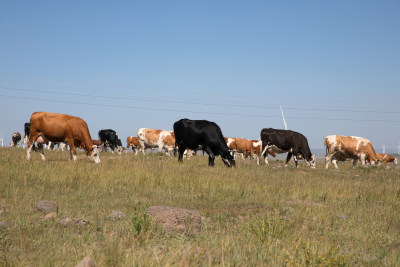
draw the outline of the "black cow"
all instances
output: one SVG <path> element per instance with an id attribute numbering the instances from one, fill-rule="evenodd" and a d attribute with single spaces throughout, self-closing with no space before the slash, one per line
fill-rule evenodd
<path id="1" fill-rule="evenodd" d="M 118 154 L 121 154 L 123 150 L 122 144 L 120 139 L 119 139 L 118 135 L 114 130 L 108 129 L 103 129 L 105 130 L 100 130 L 98 133 L 100 144 L 100 146 L 103 148 L 101 149 L 106 148 L 107 144 L 111 149 L 113 153 L 115 148 L 116 148 Z"/>
<path id="2" fill-rule="evenodd" d="M 267 152 L 271 150 L 277 153 L 288 153 L 285 165 L 286 167 L 292 156 L 293 156 L 297 168 L 298 166 L 298 158 L 304 158 L 306 162 L 311 168 L 315 168 L 315 155 L 312 155 L 308 143 L 307 138 L 303 135 L 297 132 L 289 130 L 281 130 L 270 128 L 265 128 L 261 130 L 262 150 L 262 154 L 265 158 L 265 162 L 268 164 L 267 156 Z"/>
<path id="3" fill-rule="evenodd" d="M 174 123 L 173 127 L 176 140 L 175 149 L 178 145 L 179 153 L 178 161 L 182 161 L 184 152 L 188 148 L 194 150 L 201 148 L 204 151 L 209 155 L 209 166 L 214 166 L 214 162 L 215 156 L 221 155 L 222 160 L 227 167 L 235 166 L 235 160 L 230 153 L 222 134 L 220 127 L 216 123 L 205 120 L 196 120 L 182 119 Z"/>
<path id="4" fill-rule="evenodd" d="M 24 126 L 24 133 L 23 144 L 23 148 L 25 148 L 25 146 L 27 143 L 29 139 L 30 131 L 30 123 L 25 123 Z"/>

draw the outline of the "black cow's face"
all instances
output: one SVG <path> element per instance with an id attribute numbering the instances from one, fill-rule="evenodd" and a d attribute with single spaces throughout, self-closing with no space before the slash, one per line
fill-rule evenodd
<path id="1" fill-rule="evenodd" d="M 226 155 L 221 156 L 224 163 L 227 167 L 235 167 L 235 161 L 233 156 L 231 155 L 229 151 L 228 152 L 224 154 Z"/>

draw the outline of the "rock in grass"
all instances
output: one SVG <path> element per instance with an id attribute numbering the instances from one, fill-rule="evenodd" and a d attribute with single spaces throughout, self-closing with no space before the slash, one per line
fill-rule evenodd
<path id="1" fill-rule="evenodd" d="M 117 211 L 119 210 L 115 211 L 111 211 L 113 212 L 106 218 L 113 220 L 116 220 L 125 218 L 126 216 L 126 214 L 121 211 Z"/>
<path id="2" fill-rule="evenodd" d="M 56 212 L 52 212 L 47 214 L 46 214 L 43 219 L 46 220 L 52 219 L 56 217 L 57 215 L 57 213 Z"/>
<path id="3" fill-rule="evenodd" d="M 199 212 L 194 210 L 182 209 L 183 208 L 164 206 L 154 206 L 148 208 L 147 211 L 148 215 L 153 219 L 158 222 L 167 233 L 192 235 L 195 235 L 201 232 L 201 216 Z"/>
<path id="4" fill-rule="evenodd" d="M 0 222 L 0 229 L 6 229 L 7 228 L 7 224 L 1 221 Z"/>
<path id="5" fill-rule="evenodd" d="M 57 212 L 58 211 L 58 207 L 56 203 L 53 201 L 45 200 L 41 200 L 37 202 L 36 203 L 35 205 L 38 210 L 45 213 Z"/>
<path id="6" fill-rule="evenodd" d="M 94 260 L 93 259 L 92 260 L 90 256 L 86 256 L 83 260 L 76 265 L 74 266 L 77 267 L 96 267 L 98 266 Z"/>
<path id="7" fill-rule="evenodd" d="M 60 222 L 59 220 L 58 225 L 65 227 L 71 226 L 82 227 L 87 225 L 88 223 L 89 225 L 89 221 L 85 219 L 77 218 L 72 219 L 68 217 L 65 218 L 63 218 Z"/>
<path id="8" fill-rule="evenodd" d="M 4 213 L 6 209 L 6 207 L 4 206 L 0 206 L 0 214 Z"/>

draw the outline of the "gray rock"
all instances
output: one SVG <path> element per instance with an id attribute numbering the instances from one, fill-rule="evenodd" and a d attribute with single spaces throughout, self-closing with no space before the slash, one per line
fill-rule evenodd
<path id="1" fill-rule="evenodd" d="M 76 265 L 74 266 L 77 267 L 96 267 L 98 266 L 94 260 L 93 259 L 92 260 L 90 256 L 86 256 L 83 260 Z"/>
<path id="2" fill-rule="evenodd" d="M 201 216 L 199 212 L 194 210 L 182 209 L 183 208 L 164 206 L 154 206 L 147 209 L 147 213 L 151 218 L 160 224 L 167 233 L 192 235 L 195 235 L 201 232 Z"/>
<path id="3" fill-rule="evenodd" d="M 57 212 L 58 211 L 58 207 L 56 203 L 53 201 L 43 200 L 37 201 L 35 205 L 38 210 L 45 213 Z"/>
<path id="4" fill-rule="evenodd" d="M 1 221 L 0 222 L 0 229 L 6 229 L 7 228 L 7 224 Z"/>
<path id="5" fill-rule="evenodd" d="M 106 218 L 113 220 L 122 219 L 126 217 L 126 214 L 121 211 L 117 211 L 119 210 L 115 211 L 111 211 L 113 212 Z"/>

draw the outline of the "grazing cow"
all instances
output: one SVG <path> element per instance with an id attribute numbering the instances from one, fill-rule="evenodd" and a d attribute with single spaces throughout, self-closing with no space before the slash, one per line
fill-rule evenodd
<path id="1" fill-rule="evenodd" d="M 21 134 L 18 132 L 14 132 L 12 136 L 12 141 L 11 146 L 14 147 L 19 146 L 19 142 L 21 141 Z"/>
<path id="2" fill-rule="evenodd" d="M 235 156 L 238 152 L 239 153 L 243 154 L 244 157 L 247 157 L 249 154 L 251 159 L 253 156 L 254 146 L 253 148 L 253 143 L 249 140 L 241 138 L 228 138 L 224 137 L 225 140 L 229 149 L 233 151 L 233 152 Z"/>
<path id="3" fill-rule="evenodd" d="M 114 151 L 115 147 L 117 152 L 119 154 L 121 154 L 123 150 L 123 149 L 121 141 L 118 136 L 118 135 L 114 130 L 110 129 L 103 129 L 98 132 L 98 135 L 101 147 L 106 149 L 107 144 L 111 149 L 113 153 Z"/>
<path id="4" fill-rule="evenodd" d="M 261 132 L 262 150 L 262 154 L 265 158 L 266 165 L 268 163 L 266 151 L 267 153 L 271 150 L 279 154 L 288 152 L 287 158 L 285 164 L 286 167 L 293 155 L 293 157 L 297 168 L 298 166 L 298 160 L 299 156 L 305 159 L 308 166 L 315 169 L 315 161 L 316 163 L 315 155 L 312 154 L 309 147 L 307 139 L 305 136 L 297 132 L 289 130 L 281 130 L 270 128 L 264 128 Z"/>
<path id="5" fill-rule="evenodd" d="M 88 127 L 85 121 L 81 118 L 63 114 L 42 112 L 36 112 L 31 115 L 30 122 L 31 126 L 28 144 L 27 157 L 29 161 L 30 157 L 30 154 L 35 141 L 41 136 L 46 139 L 52 142 L 66 142 L 70 147 L 70 160 L 77 160 L 75 147 L 81 146 L 85 151 L 88 158 L 96 163 L 100 163 L 100 160 L 97 148 L 92 142 L 92 141 Z M 43 145 L 39 151 L 44 161 Z"/>
<path id="6" fill-rule="evenodd" d="M 377 153 L 376 155 L 379 161 L 385 163 L 383 164 L 388 165 L 388 163 L 394 162 L 392 163 L 397 164 L 398 164 L 397 158 L 388 154 L 381 153 Z M 369 159 L 368 160 L 369 162 Z"/>
<path id="7" fill-rule="evenodd" d="M 253 144 L 253 148 L 254 152 L 253 157 L 256 158 L 257 162 L 257 165 L 261 164 L 259 162 L 262 155 L 261 156 L 262 148 L 262 141 L 260 140 L 251 140 L 252 144 Z M 274 157 L 276 157 L 276 153 L 272 150 L 269 150 L 268 153 Z M 265 160 L 266 164 L 268 164 L 268 161 L 266 156 L 264 160 Z"/>
<path id="8" fill-rule="evenodd" d="M 176 139 L 175 147 L 179 146 L 179 154 L 178 161 L 182 161 L 184 152 L 188 148 L 194 150 L 198 149 L 200 146 L 209 156 L 209 166 L 214 166 L 215 156 L 221 155 L 221 157 L 225 165 L 229 167 L 235 166 L 235 161 L 233 157 L 230 153 L 227 145 L 225 141 L 220 128 L 216 123 L 204 120 L 196 120 L 182 119 L 176 122 L 175 122 L 173 127 Z"/>
<path id="9" fill-rule="evenodd" d="M 364 166 L 367 160 L 373 165 L 379 160 L 372 145 L 370 141 L 365 138 L 361 137 L 353 136 L 349 136 L 331 135 L 324 138 L 324 143 L 326 150 L 326 155 L 325 160 L 326 164 L 325 167 L 327 170 L 331 161 L 337 170 L 338 168 L 336 161 L 344 161 L 348 159 L 353 160 L 353 165 L 354 167 L 359 159 Z"/>
<path id="10" fill-rule="evenodd" d="M 141 149 L 144 155 L 146 148 L 158 148 L 159 153 L 164 149 L 166 154 L 169 156 L 170 152 L 174 150 L 175 138 L 174 132 L 170 131 L 151 129 L 146 128 L 142 128 L 137 131 L 138 141 Z"/>
<path id="11" fill-rule="evenodd" d="M 128 153 L 129 148 L 132 146 L 132 150 L 136 153 L 134 154 L 137 155 L 140 148 L 139 141 L 138 137 L 130 136 L 128 136 L 126 141 L 127 141 L 126 153 Z"/>
<path id="12" fill-rule="evenodd" d="M 30 123 L 25 123 L 24 126 L 24 134 L 23 143 L 23 147 L 24 149 L 27 144 L 29 138 L 30 130 Z"/>

